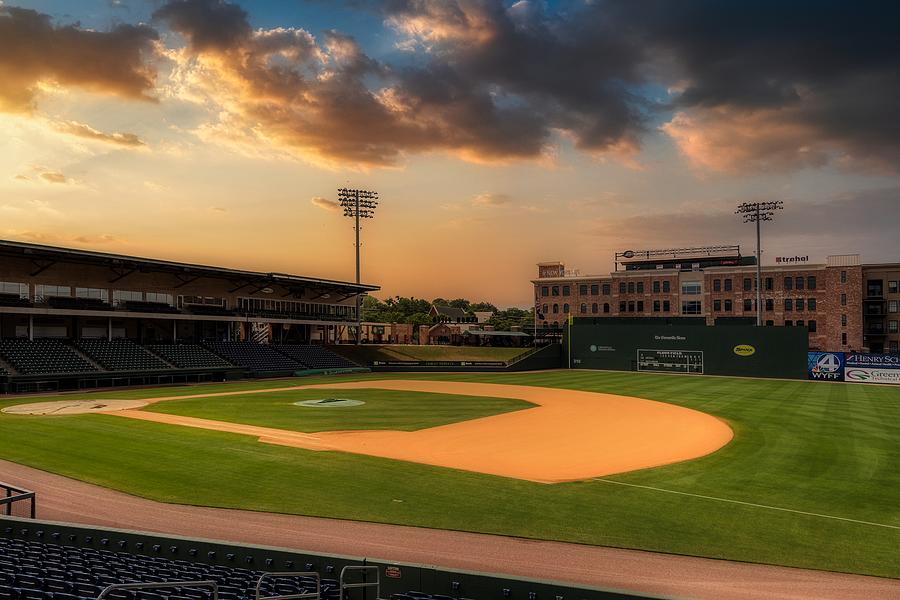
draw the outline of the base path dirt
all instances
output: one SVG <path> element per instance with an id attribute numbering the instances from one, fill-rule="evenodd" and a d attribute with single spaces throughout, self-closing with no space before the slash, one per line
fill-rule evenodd
<path id="1" fill-rule="evenodd" d="M 147 400 L 61 400 L 26 404 L 18 404 L 4 408 L 1 412 L 16 415 L 27 415 L 46 416 L 112 412 L 140 408 L 148 404 Z"/>
<path id="2" fill-rule="evenodd" d="M 443 381 L 403 380 L 365 381 L 305 386 L 297 389 L 374 389 L 519 399 L 537 405 L 532 408 L 415 431 L 337 431 L 308 434 L 278 429 L 138 410 L 125 410 L 110 414 L 131 418 L 256 436 L 262 442 L 315 450 L 342 451 L 546 483 L 580 480 L 663 465 L 700 457 L 718 450 L 732 439 L 733 432 L 725 422 L 705 413 L 671 404 L 619 395 L 544 387 Z"/>
<path id="3" fill-rule="evenodd" d="M 0 481 L 37 491 L 38 518 L 228 541 L 234 543 L 260 544 L 321 553 L 357 556 L 467 570 L 485 571 L 517 577 L 551 579 L 575 584 L 635 591 L 647 594 L 695 600 L 839 600 L 900 598 L 900 581 L 896 580 L 638 551 L 371 523 L 168 504 L 143 499 L 5 461 L 0 461 Z"/>

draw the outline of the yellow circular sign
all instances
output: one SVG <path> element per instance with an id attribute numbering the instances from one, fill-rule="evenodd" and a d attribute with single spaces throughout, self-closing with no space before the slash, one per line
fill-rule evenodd
<path id="1" fill-rule="evenodd" d="M 751 345 L 745 344 L 741 344 L 734 347 L 733 351 L 736 355 L 743 356 L 749 356 L 753 355 L 756 351 L 755 347 Z"/>

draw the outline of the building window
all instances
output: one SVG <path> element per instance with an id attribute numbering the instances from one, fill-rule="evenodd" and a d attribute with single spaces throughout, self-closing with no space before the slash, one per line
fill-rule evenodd
<path id="1" fill-rule="evenodd" d="M 609 284 L 603 284 L 602 287 L 602 291 L 603 295 L 607 296 L 611 294 L 611 285 Z"/>
<path id="2" fill-rule="evenodd" d="M 592 284 L 590 288 L 590 294 L 594 296 L 598 295 L 599 291 L 599 288 L 597 284 Z"/>
<path id="3" fill-rule="evenodd" d="M 842 293 L 840 298 L 840 302 L 842 306 L 846 306 L 847 304 L 847 295 L 844 293 Z"/>
<path id="4" fill-rule="evenodd" d="M 548 304 L 543 304 L 541 313 L 546 314 L 548 311 Z"/>
<path id="5" fill-rule="evenodd" d="M 848 345 L 847 344 L 847 333 L 842 333 L 841 336 L 841 344 L 844 346 Z"/>
<path id="6" fill-rule="evenodd" d="M 644 311 L 644 302 L 642 301 L 638 301 L 637 304 L 637 311 L 643 313 Z"/>
<path id="7" fill-rule="evenodd" d="M 588 287 L 587 284 L 580 284 L 579 287 L 579 294 L 582 295 L 587 295 L 588 291 Z"/>
<path id="8" fill-rule="evenodd" d="M 732 281 L 729 277 L 728 279 L 724 279 L 724 291 L 729 292 L 727 291 L 732 291 Z"/>
<path id="9" fill-rule="evenodd" d="M 663 303 L 663 312 L 670 312 L 671 309 L 669 300 L 664 300 Z"/>
<path id="10" fill-rule="evenodd" d="M 721 300 L 716 298 L 713 302 L 713 310 L 716 312 L 721 312 Z"/>
<path id="11" fill-rule="evenodd" d="M 801 276 L 797 276 L 795 280 L 795 289 L 800 290 L 804 289 L 804 278 Z"/>
<path id="12" fill-rule="evenodd" d="M 559 286 L 552 286 L 551 291 L 552 296 L 559 296 Z"/>
<path id="13" fill-rule="evenodd" d="M 570 310 L 570 306 L 568 303 L 564 303 L 563 306 L 563 313 L 565 314 L 569 314 Z"/>
<path id="14" fill-rule="evenodd" d="M 0 282 L 0 294 L 17 295 L 21 298 L 28 298 L 28 285 L 24 283 L 10 282 Z"/>
<path id="15" fill-rule="evenodd" d="M 809 332 L 813 333 L 817 331 L 817 322 L 814 320 L 809 320 L 807 326 L 808 324 L 808 328 Z"/>
<path id="16" fill-rule="evenodd" d="M 559 312 L 559 305 L 554 303 L 552 306 L 552 310 L 553 314 L 558 314 Z"/>
<path id="17" fill-rule="evenodd" d="M 786 290 L 791 290 L 793 287 L 793 280 L 792 278 L 788 276 L 789 277 L 784 277 L 783 282 L 783 289 Z"/>
<path id="18" fill-rule="evenodd" d="M 635 312 L 635 302 L 633 301 L 629 301 L 628 304 L 628 312 L 632 313 Z"/>
<path id="19" fill-rule="evenodd" d="M 662 284 L 662 289 L 663 293 L 670 293 L 671 289 L 671 285 L 669 280 L 664 280 Z"/>
<path id="20" fill-rule="evenodd" d="M 807 289 L 811 290 L 815 290 L 817 288 L 817 284 L 816 277 L 814 276 L 808 276 L 807 279 Z"/>
<path id="21" fill-rule="evenodd" d="M 770 298 L 769 298 L 765 300 L 765 310 L 768 311 L 774 311 L 774 300 Z"/>
<path id="22" fill-rule="evenodd" d="M 167 304 L 173 307 L 173 296 L 170 294 L 159 292 L 146 292 L 145 298 L 147 302 L 154 302 L 163 304 Z"/>
<path id="23" fill-rule="evenodd" d="M 702 293 L 702 287 L 700 281 L 690 281 L 688 282 L 683 282 L 682 284 L 681 291 L 682 295 L 698 295 Z"/>
<path id="24" fill-rule="evenodd" d="M 597 314 L 598 312 L 598 304 L 596 303 L 592 303 L 591 308 L 592 315 L 593 314 Z"/>
<path id="25" fill-rule="evenodd" d="M 552 326 L 554 329 L 558 329 L 559 327 L 559 322 L 557 321 L 553 321 Z"/>
<path id="26" fill-rule="evenodd" d="M 724 308 L 725 312 L 731 312 L 733 309 L 733 304 L 731 299 L 725 299 L 724 302 Z"/>
<path id="27" fill-rule="evenodd" d="M 624 301 L 620 301 L 619 306 L 619 313 L 623 313 L 626 312 L 626 302 Z"/>
<path id="28" fill-rule="evenodd" d="M 889 281 L 888 284 L 888 291 L 889 293 L 894 294 L 900 292 L 900 281 Z"/>
<path id="29" fill-rule="evenodd" d="M 807 309 L 810 311 L 816 311 L 817 303 L 817 302 L 816 298 L 809 298 L 807 301 Z"/>
<path id="30" fill-rule="evenodd" d="M 773 290 L 774 288 L 774 279 L 771 277 L 766 277 L 765 280 L 765 289 L 769 291 Z"/>
<path id="31" fill-rule="evenodd" d="M 845 327 L 847 326 L 848 319 L 846 314 L 842 314 L 841 317 L 841 325 Z"/>
<path id="32" fill-rule="evenodd" d="M 888 332 L 891 333 L 898 333 L 898 321 L 896 320 L 890 320 L 888 323 Z"/>
<path id="33" fill-rule="evenodd" d="M 635 292 L 635 283 L 633 282 L 628 282 L 627 287 L 628 293 L 630 294 Z"/>
<path id="34" fill-rule="evenodd" d="M 682 303 L 682 314 L 691 315 L 697 315 L 701 314 L 702 310 L 702 305 L 701 301 L 693 300 L 683 300 Z"/>
<path id="35" fill-rule="evenodd" d="M 542 286 L 541 290 L 541 294 L 543 297 L 547 297 L 549 294 L 549 287 L 547 286 Z"/>
<path id="36" fill-rule="evenodd" d="M 587 304 L 585 303 L 581 303 L 580 308 L 580 313 L 585 314 L 587 313 Z"/>
<path id="37" fill-rule="evenodd" d="M 898 301 L 896 300 L 891 300 L 888 304 L 888 312 L 893 313 L 899 312 L 898 311 Z"/>
<path id="38" fill-rule="evenodd" d="M 610 312 L 610 304 L 608 303 L 604 303 L 603 306 L 603 313 L 605 314 L 609 314 Z"/>
<path id="39" fill-rule="evenodd" d="M 898 354 L 898 341 L 893 340 L 889 342 L 889 352 L 892 354 Z"/>
<path id="40" fill-rule="evenodd" d="M 803 320 L 799 320 L 796 322 L 796 326 L 798 327 L 802 327 L 804 326 L 804 322 Z"/>
<path id="41" fill-rule="evenodd" d="M 108 299 L 108 290 L 99 288 L 87 288 L 77 287 L 75 290 L 75 297 L 80 298 L 98 299 L 106 302 Z"/>
<path id="42" fill-rule="evenodd" d="M 619 285 L 619 292 L 620 294 L 624 294 L 626 291 L 626 283 L 624 282 L 620 282 Z"/>
<path id="43" fill-rule="evenodd" d="M 714 279 L 713 282 L 713 291 L 716 292 L 720 292 L 721 290 L 721 280 L 719 279 Z"/>
<path id="44" fill-rule="evenodd" d="M 746 291 L 750 291 L 752 288 L 752 279 L 750 278 L 744 278 L 743 281 L 743 290 Z"/>
<path id="45" fill-rule="evenodd" d="M 660 282 L 659 280 L 655 280 L 652 285 L 653 293 L 660 293 Z"/>
<path id="46" fill-rule="evenodd" d="M 49 297 L 71 297 L 71 289 L 69 286 L 47 285 L 35 285 L 35 301 L 40 302 Z"/>
<path id="47" fill-rule="evenodd" d="M 660 312 L 661 308 L 661 302 L 658 300 L 654 300 L 653 303 L 653 312 Z"/>
<path id="48" fill-rule="evenodd" d="M 765 323 L 766 326 L 774 326 L 774 320 L 766 320 Z"/>
<path id="49" fill-rule="evenodd" d="M 796 311 L 803 311 L 804 309 L 804 299 L 802 298 L 797 298 L 795 302 L 795 307 Z"/>
<path id="50" fill-rule="evenodd" d="M 784 310 L 785 312 L 792 311 L 793 305 L 792 299 L 788 298 L 784 299 Z"/>
<path id="51" fill-rule="evenodd" d="M 743 311 L 746 312 L 750 312 L 753 310 L 752 305 L 752 300 L 750 299 L 744 299 L 743 302 Z"/>
<path id="52" fill-rule="evenodd" d="M 637 293 L 644 293 L 644 282 L 637 282 Z"/>
<path id="53" fill-rule="evenodd" d="M 793 321 L 791 320 L 785 320 L 784 325 L 788 327 L 791 326 L 793 326 Z"/>
<path id="54" fill-rule="evenodd" d="M 840 276 L 840 280 L 842 284 L 847 282 L 847 272 L 846 270 L 842 270 Z"/>
<path id="55" fill-rule="evenodd" d="M 564 285 L 562 288 L 562 295 L 565 296 L 569 296 L 570 294 L 570 286 L 568 285 Z"/>

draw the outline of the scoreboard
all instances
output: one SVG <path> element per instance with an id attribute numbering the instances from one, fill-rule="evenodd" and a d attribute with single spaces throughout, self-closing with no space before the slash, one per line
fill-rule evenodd
<path id="1" fill-rule="evenodd" d="M 640 371 L 702 374 L 704 369 L 703 360 L 703 351 L 683 350 L 637 349 L 637 370 Z"/>

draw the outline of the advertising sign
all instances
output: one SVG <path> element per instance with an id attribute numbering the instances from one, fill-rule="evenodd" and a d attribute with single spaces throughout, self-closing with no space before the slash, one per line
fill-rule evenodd
<path id="1" fill-rule="evenodd" d="M 844 352 L 808 352 L 808 373 L 809 379 L 815 380 L 836 381 L 844 381 Z"/>
<path id="2" fill-rule="evenodd" d="M 900 355 L 894 354 L 874 354 L 846 353 L 845 358 L 845 380 L 849 382 L 866 383 L 900 384 Z"/>

